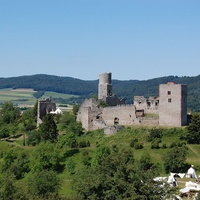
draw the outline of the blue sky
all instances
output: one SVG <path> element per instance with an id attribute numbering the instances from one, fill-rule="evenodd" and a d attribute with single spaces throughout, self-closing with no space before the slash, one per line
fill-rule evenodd
<path id="1" fill-rule="evenodd" d="M 112 72 L 112 79 L 127 80 L 133 79 L 144 80 L 170 75 L 183 76 L 196 76 L 200 74 L 200 0 L 0 0 L 0 77 L 9 77 L 25 75 L 44 74 L 73 77 L 85 80 L 93 80 L 98 79 L 99 74 L 106 72 Z"/>

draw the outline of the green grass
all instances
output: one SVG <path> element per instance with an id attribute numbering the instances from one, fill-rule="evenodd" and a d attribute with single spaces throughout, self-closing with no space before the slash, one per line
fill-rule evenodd
<path id="1" fill-rule="evenodd" d="M 32 95 L 37 91 L 33 91 L 32 89 L 17 89 L 13 90 L 12 88 L 9 88 L 5 89 L 1 89 L 0 92 L 0 102 L 3 103 L 8 101 L 12 101 L 12 102 L 20 107 L 28 107 L 32 106 L 36 103 L 37 99 Z M 71 97 L 75 97 L 77 96 L 73 95 L 59 93 L 48 91 L 40 98 L 60 98 L 67 99 Z"/>
<path id="2" fill-rule="evenodd" d="M 73 97 L 78 97 L 75 95 L 71 95 L 67 94 L 59 93 L 48 91 L 46 91 L 42 97 L 43 98 L 51 98 L 49 97 L 54 98 L 62 98 L 67 99 Z"/>
<path id="3" fill-rule="evenodd" d="M 33 105 L 36 101 L 36 100 L 33 96 L 34 91 L 30 89 L 21 89 L 17 90 L 19 89 L 14 90 L 10 88 L 6 89 L 4 89 L 0 90 L 0 102 L 12 101 L 16 104 L 22 104 Z"/>
<path id="4" fill-rule="evenodd" d="M 148 142 L 147 140 L 149 133 L 149 128 L 135 127 L 130 127 L 124 129 L 117 133 L 109 136 L 103 134 L 102 130 L 91 131 L 86 133 L 80 137 L 78 137 L 78 141 L 84 140 L 90 142 L 90 147 L 84 148 L 79 149 L 80 152 L 75 154 L 71 157 L 66 158 L 64 162 L 65 168 L 63 172 L 58 175 L 62 179 L 62 184 L 60 194 L 66 197 L 67 196 L 71 197 L 75 194 L 71 187 L 72 175 L 70 175 L 67 166 L 70 158 L 75 162 L 76 167 L 76 171 L 80 170 L 83 165 L 82 160 L 83 159 L 82 154 L 83 151 L 88 151 L 90 157 L 94 160 L 96 148 L 101 145 L 111 147 L 114 145 L 117 145 L 119 149 L 126 148 L 131 148 L 133 152 L 136 161 L 141 158 L 142 155 L 146 153 L 150 154 L 151 158 L 153 162 L 159 164 L 161 169 L 160 176 L 170 176 L 164 171 L 163 162 L 163 157 L 170 149 L 169 147 L 171 143 L 175 141 L 179 141 L 179 135 L 174 134 L 173 131 L 169 135 L 165 134 L 162 138 L 162 144 L 167 144 L 167 148 L 163 149 L 164 148 L 156 149 L 151 149 L 151 142 Z M 194 145 L 190 144 L 189 146 L 187 143 L 188 151 L 186 163 L 190 164 L 194 164 L 198 176 L 200 173 L 200 145 Z M 31 156 L 32 150 L 37 147 L 25 147 L 22 145 L 22 141 L 19 140 L 14 143 L 10 144 L 4 142 L 0 142 L 0 152 L 4 152 L 8 148 L 14 145 L 19 146 L 25 150 L 27 149 Z M 140 149 L 135 149 L 134 147 L 130 147 L 130 142 L 133 138 L 137 138 L 139 142 L 143 144 L 144 148 Z M 183 188 L 186 181 L 189 181 L 189 179 L 181 179 L 177 181 L 180 182 L 179 188 Z M 195 181 L 194 179 L 190 181 Z"/>

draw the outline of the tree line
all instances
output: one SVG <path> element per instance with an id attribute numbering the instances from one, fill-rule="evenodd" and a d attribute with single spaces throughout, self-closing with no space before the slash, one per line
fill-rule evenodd
<path id="1" fill-rule="evenodd" d="M 79 95 L 79 98 L 74 99 L 74 98 L 68 100 L 68 102 L 73 103 L 79 103 L 85 99 L 92 96 L 97 94 L 98 86 L 98 80 L 87 81 L 69 77 L 64 77 L 49 75 L 41 74 L 37 74 L 39 75 L 25 76 L 6 78 L 0 78 L 0 89 L 7 88 L 31 88 L 41 93 L 45 91 L 50 91 L 63 93 L 68 94 Z M 113 93 L 120 97 L 125 97 L 127 103 L 133 103 L 133 96 L 143 96 L 147 97 L 152 96 L 158 96 L 159 91 L 159 84 L 163 84 L 168 82 L 172 82 L 182 84 L 188 84 L 188 109 L 193 112 L 200 112 L 200 92 L 199 88 L 200 82 L 200 75 L 198 76 L 190 77 L 186 76 L 182 77 L 174 76 L 169 76 L 140 81 L 138 80 L 130 80 L 126 81 L 114 80 L 112 81 L 113 87 Z"/>

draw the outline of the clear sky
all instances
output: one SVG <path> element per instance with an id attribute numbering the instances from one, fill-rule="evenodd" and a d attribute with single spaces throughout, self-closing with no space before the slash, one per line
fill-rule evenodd
<path id="1" fill-rule="evenodd" d="M 73 77 L 85 80 L 94 80 L 98 79 L 99 74 L 106 72 L 112 72 L 112 79 L 127 80 L 133 79 L 144 80 L 170 75 L 183 76 L 196 76 L 200 74 L 200 0 L 0 0 L 0 77 L 9 77 L 25 75 L 44 74 Z"/>

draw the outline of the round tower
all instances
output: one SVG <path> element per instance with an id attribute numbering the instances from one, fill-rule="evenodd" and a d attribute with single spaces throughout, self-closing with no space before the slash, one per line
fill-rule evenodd
<path id="1" fill-rule="evenodd" d="M 98 93 L 98 99 L 101 100 L 105 100 L 106 98 L 107 97 L 112 95 L 112 88 L 111 77 L 111 73 L 102 73 L 104 74 L 100 74 L 99 77 Z"/>

